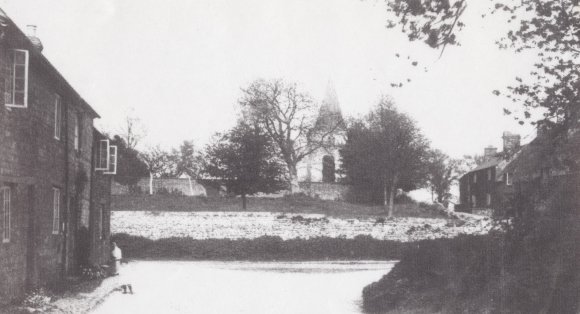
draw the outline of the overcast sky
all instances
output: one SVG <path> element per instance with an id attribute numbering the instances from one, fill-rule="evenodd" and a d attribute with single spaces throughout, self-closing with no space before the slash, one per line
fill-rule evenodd
<path id="1" fill-rule="evenodd" d="M 364 114 L 384 95 L 392 95 L 400 109 L 413 117 L 434 146 L 453 156 L 481 153 L 486 145 L 501 145 L 501 132 L 507 130 L 520 133 L 530 139 L 531 129 L 519 127 L 512 118 L 503 116 L 502 109 L 506 104 L 505 99 L 494 96 L 491 90 L 504 88 L 517 75 L 527 73 L 533 59 L 498 49 L 494 43 L 505 31 L 506 27 L 499 18 L 480 18 L 490 1 L 470 0 L 465 18 L 467 26 L 459 36 L 462 46 L 448 48 L 440 60 L 438 51 L 426 48 L 422 43 L 409 43 L 399 31 L 385 28 L 387 15 L 384 2 L 352 0 L 229 0 L 164 0 L 90 0 L 0 0 L 0 6 L 24 30 L 27 24 L 36 24 L 45 48 L 44 54 L 102 117 L 97 125 L 106 130 L 115 129 L 131 109 L 148 129 L 144 146 L 159 144 L 168 147 L 190 138 L 203 145 L 214 132 L 226 130 L 235 120 L 240 89 L 256 78 L 282 78 L 297 82 L 319 102 L 323 96 L 329 80 L 334 83 L 343 113 L 348 116 Z M 390 83 L 408 79 L 413 80 L 402 88 L 391 88 Z M 417 67 L 411 66 L 411 59 L 420 62 Z"/>

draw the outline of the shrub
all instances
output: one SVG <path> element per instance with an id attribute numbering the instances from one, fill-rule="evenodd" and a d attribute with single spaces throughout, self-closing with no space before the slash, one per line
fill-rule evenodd
<path id="1" fill-rule="evenodd" d="M 417 202 L 405 193 L 403 193 L 398 195 L 397 195 L 394 200 L 395 204 L 417 204 Z"/>
<path id="2" fill-rule="evenodd" d="M 104 268 L 97 265 L 94 265 L 90 266 L 82 266 L 81 269 L 81 277 L 85 280 L 103 279 L 107 277 L 107 272 Z"/>
<path id="3" fill-rule="evenodd" d="M 55 307 L 51 303 L 52 299 L 52 295 L 46 289 L 42 288 L 38 288 L 26 294 L 25 298 L 22 302 L 22 306 L 30 308 L 35 309 L 35 312 L 42 312 L 40 313 L 48 312 Z"/>

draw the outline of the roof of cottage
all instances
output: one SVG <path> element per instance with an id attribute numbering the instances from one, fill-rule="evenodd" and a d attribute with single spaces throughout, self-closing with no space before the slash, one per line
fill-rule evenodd
<path id="1" fill-rule="evenodd" d="M 31 40 L 12 20 L 0 7 L 0 41 L 4 41 L 8 38 L 14 40 L 18 44 L 23 46 L 23 48 L 27 48 L 30 56 L 40 61 L 41 65 L 46 67 L 49 73 L 56 78 L 58 82 L 64 86 L 68 93 L 70 93 L 79 102 L 77 103 L 90 114 L 97 118 L 101 118 L 98 114 L 78 93 L 67 81 L 64 77 L 37 48 Z M 13 36 L 15 37 L 7 36 L 6 32 Z"/>

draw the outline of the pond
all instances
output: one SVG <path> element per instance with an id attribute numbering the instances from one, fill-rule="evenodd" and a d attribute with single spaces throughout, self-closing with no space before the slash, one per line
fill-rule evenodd
<path id="1" fill-rule="evenodd" d="M 118 283 L 132 285 L 135 294 L 112 293 L 92 314 L 131 313 L 250 313 L 254 314 L 267 313 L 334 313 L 362 313 L 360 306 L 363 287 L 379 279 L 392 269 L 394 262 L 245 262 L 140 261 L 134 261 L 122 267 Z"/>

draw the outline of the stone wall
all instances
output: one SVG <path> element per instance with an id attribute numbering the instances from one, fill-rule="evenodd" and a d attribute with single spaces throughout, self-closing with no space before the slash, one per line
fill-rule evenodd
<path id="1" fill-rule="evenodd" d="M 190 196 L 207 196 L 207 192 L 204 186 L 199 183 L 195 180 L 186 178 L 153 178 L 153 194 L 168 193 L 168 194 L 175 193 Z M 112 187 L 112 195 L 127 195 L 133 193 L 132 190 L 136 190 L 139 193 L 148 194 L 150 187 L 150 178 L 142 178 L 137 183 L 135 187 L 126 186 L 115 182 Z"/>
<path id="2" fill-rule="evenodd" d="M 349 191 L 350 186 L 338 183 L 309 182 L 301 182 L 300 187 L 304 193 L 310 196 L 318 198 L 325 200 L 345 200 Z"/>
<path id="3" fill-rule="evenodd" d="M 0 304 L 21 297 L 26 289 L 38 286 L 56 284 L 61 278 L 63 268 L 72 274 L 78 267 L 78 248 L 77 233 L 80 228 L 89 228 L 92 172 L 93 113 L 50 65 L 39 56 L 31 52 L 29 60 L 28 85 L 28 108 L 14 108 L 5 106 L 4 97 L 0 97 L 0 187 L 9 187 L 11 191 L 11 232 L 10 243 L 0 243 Z M 10 33 L 6 40 L 0 43 L 0 82 L 7 80 L 7 52 L 12 48 L 26 48 L 26 42 L 12 40 Z M 61 192 L 59 220 L 59 233 L 53 234 L 53 188 L 58 188 Z M 60 140 L 54 137 L 56 94 L 61 97 L 62 119 Z M 76 116 L 80 117 L 80 150 L 74 150 L 74 124 Z M 5 83 L 0 85 L 0 95 L 4 94 Z M 63 231 L 68 229 L 68 236 Z"/>

